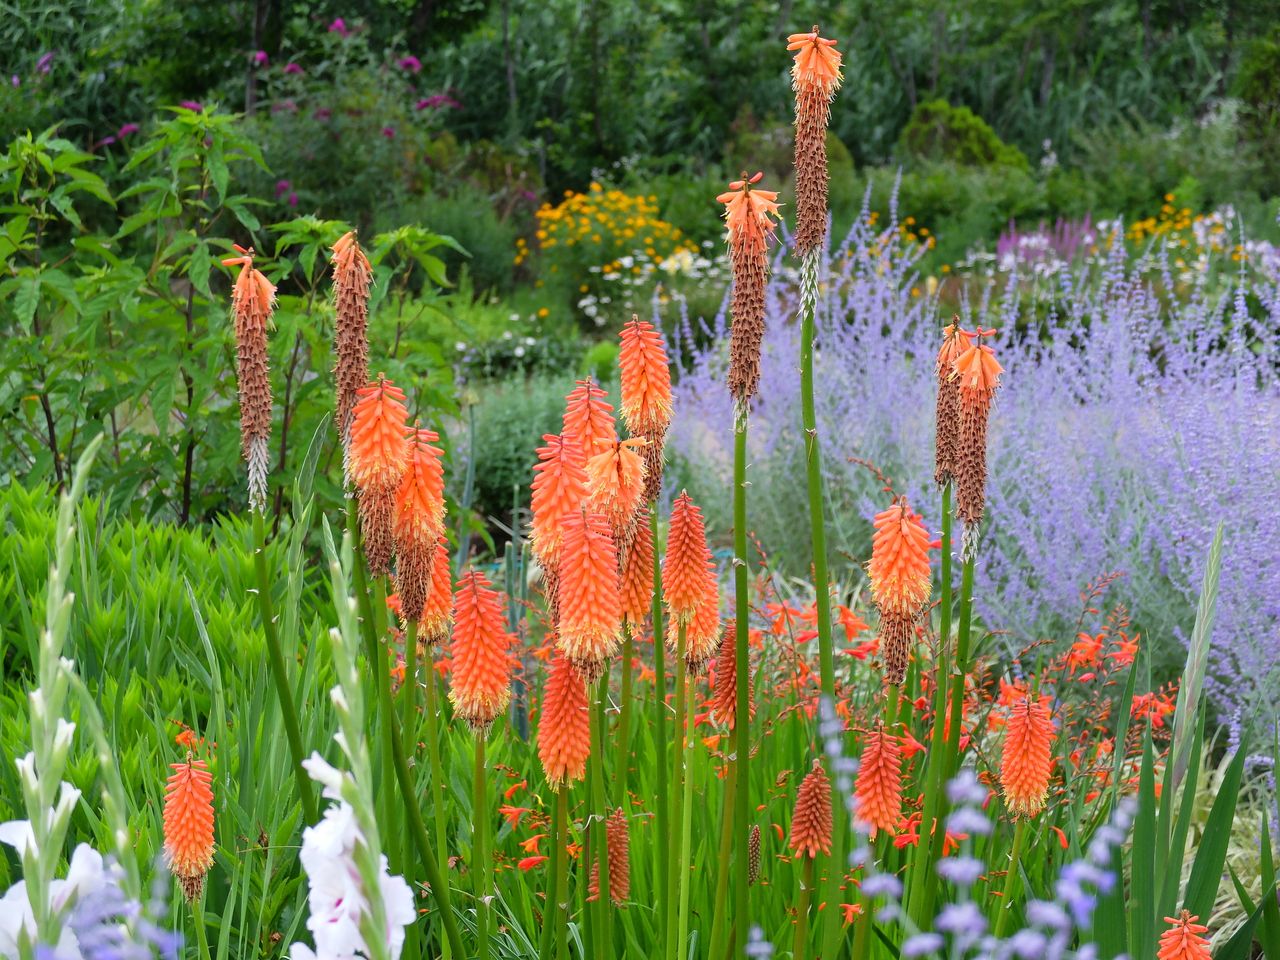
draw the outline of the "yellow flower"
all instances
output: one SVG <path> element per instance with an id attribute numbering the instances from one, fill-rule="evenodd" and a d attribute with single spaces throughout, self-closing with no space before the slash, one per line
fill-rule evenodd
<path id="1" fill-rule="evenodd" d="M 546 318 L 549 314 L 549 309 L 546 307 L 538 308 L 537 315 L 540 318 Z"/>

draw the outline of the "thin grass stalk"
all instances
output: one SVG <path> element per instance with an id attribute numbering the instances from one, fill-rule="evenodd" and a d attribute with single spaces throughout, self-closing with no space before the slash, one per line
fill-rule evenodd
<path id="1" fill-rule="evenodd" d="M 301 764 L 304 757 L 301 733 L 292 691 L 288 681 L 286 667 L 276 627 L 265 556 L 266 540 L 264 517 L 262 511 L 252 511 L 255 541 L 254 561 L 257 583 L 258 603 L 268 649 L 270 666 L 279 701 L 291 757 L 294 776 L 305 821 L 309 824 L 316 823 L 318 818 L 310 779 Z"/>
<path id="2" fill-rule="evenodd" d="M 793 957 L 797 960 L 805 960 L 808 954 L 809 925 L 808 920 L 808 915 L 811 903 L 814 880 L 814 857 L 803 857 L 803 865 L 801 875 L 801 887 L 793 950 Z"/>
<path id="3" fill-rule="evenodd" d="M 556 842 L 560 851 L 557 866 L 555 885 L 555 960 L 569 960 L 569 954 L 567 937 L 568 917 L 568 859 L 567 852 L 568 832 L 567 801 L 569 789 L 566 784 L 556 794 L 555 822 L 557 827 Z"/>
<path id="4" fill-rule="evenodd" d="M 348 527 L 353 534 L 356 596 L 365 639 L 369 668 L 374 674 L 376 691 L 385 716 L 389 719 L 385 732 L 390 741 L 395 775 L 408 816 L 408 824 L 425 871 L 432 896 L 440 913 L 449 947 L 456 958 L 464 956 L 461 937 L 453 911 L 445 872 L 438 865 L 417 804 L 412 780 L 402 747 L 398 722 L 390 703 L 389 680 L 378 642 L 378 633 L 366 575 L 366 565 L 360 540 L 353 533 L 357 525 L 355 500 L 351 500 L 348 507 Z"/>
<path id="5" fill-rule="evenodd" d="M 683 825 L 686 739 L 685 741 L 685 723 L 687 688 L 687 666 L 685 657 L 687 640 L 687 626 L 681 622 L 677 630 L 675 697 L 676 717 L 675 721 L 676 739 L 672 783 L 675 801 L 673 819 Z M 670 870 L 667 880 L 667 893 L 678 896 L 682 874 L 687 872 L 682 832 L 663 837 L 660 841 L 670 843 L 674 849 L 670 858 Z M 671 960 L 679 960 L 681 944 L 678 938 L 679 910 L 671 911 L 668 905 L 666 931 L 666 956 Z"/>
<path id="6" fill-rule="evenodd" d="M 1015 828 L 1013 847 L 1010 856 L 1010 861 L 998 907 L 998 915 L 995 926 L 995 934 L 997 938 L 1003 938 L 1008 930 L 1013 914 L 1013 899 L 1020 890 L 1020 861 L 1025 846 L 1028 821 L 1020 817 Z"/>
<path id="7" fill-rule="evenodd" d="M 944 755 L 945 724 L 943 718 L 947 716 L 947 667 L 951 628 L 953 599 L 951 550 L 953 523 L 951 508 L 952 485 L 949 480 L 943 487 L 942 500 L 940 621 L 935 669 L 935 687 L 933 709 L 933 726 L 927 759 L 928 769 L 921 824 L 923 829 L 929 829 L 929 825 L 941 822 L 946 813 L 946 799 L 943 787 L 946 762 Z M 911 885 L 907 901 L 910 916 L 918 928 L 923 929 L 932 912 L 933 883 L 927 882 L 933 875 L 933 865 L 942 852 L 943 835 L 939 834 L 928 841 L 917 843 L 913 857 Z"/>
<path id="8" fill-rule="evenodd" d="M 669 804 L 667 774 L 666 702 L 665 698 L 666 686 L 664 632 L 661 580 L 661 556 L 658 546 L 658 513 L 655 501 L 650 503 L 649 520 L 654 546 L 653 592 L 651 617 L 654 654 L 654 735 L 659 755 L 655 763 L 656 821 L 658 842 L 654 844 L 656 859 L 657 924 L 665 937 L 669 901 L 667 881 L 669 866 L 668 846 L 665 840 L 669 835 Z"/>
<path id="9" fill-rule="evenodd" d="M 417 732 L 419 727 L 416 698 L 417 678 L 416 650 L 417 642 L 417 623 L 411 620 L 405 628 L 405 670 L 401 690 L 403 718 L 403 729 L 411 756 L 417 754 Z M 415 860 L 412 849 L 412 841 L 406 830 L 402 835 L 401 854 L 403 875 L 411 890 L 417 891 Z M 406 948 L 418 946 L 417 941 L 419 925 L 414 923 L 407 930 Z M 415 949 L 408 952 L 410 956 L 419 951 Z M 414 795 L 417 804 L 417 791 L 415 783 Z"/>
<path id="10" fill-rule="evenodd" d="M 561 789 L 556 791 L 550 840 L 549 869 L 544 897 L 542 922 L 539 942 L 538 957 L 545 960 L 553 956 L 556 928 L 560 911 L 557 899 L 557 886 L 564 854 L 561 838 L 563 830 L 563 814 L 560 801 L 560 795 L 568 786 L 563 784 Z"/>
<path id="11" fill-rule="evenodd" d="M 692 781 L 689 771 L 685 770 L 683 776 L 680 872 L 678 933 L 676 942 L 678 952 L 684 952 L 688 941 L 690 896 L 692 879 L 689 862 L 691 855 Z M 681 732 L 684 743 L 683 750 L 686 754 L 693 740 L 693 721 L 694 711 L 691 707 L 691 682 L 686 669 L 684 701 L 686 705 L 685 716 L 686 728 Z"/>
<path id="12" fill-rule="evenodd" d="M 439 875 L 446 876 L 448 871 L 445 796 L 446 782 L 444 777 L 440 753 L 439 734 L 440 723 L 437 714 L 437 678 L 432 659 L 429 653 L 424 666 L 424 709 L 427 726 L 427 748 L 431 777 L 430 790 L 435 833 Z M 441 943 L 443 960 L 450 960 L 452 953 L 450 943 L 446 940 Z"/>
<path id="13" fill-rule="evenodd" d="M 633 664 L 634 643 L 630 623 L 623 623 L 622 667 L 620 713 L 618 729 L 618 766 L 614 771 L 617 788 L 616 805 L 628 809 L 631 725 L 633 690 Z"/>
<path id="14" fill-rule="evenodd" d="M 596 956 L 607 957 L 612 955 L 612 940 L 606 820 L 606 802 L 604 760 L 605 705 L 609 675 L 607 669 L 596 684 L 590 718 L 591 752 L 591 800 L 590 851 L 597 868 L 597 895 L 594 905 L 594 922 L 598 939 Z"/>
<path id="15" fill-rule="evenodd" d="M 486 765 L 486 737 L 484 731 L 476 731 L 474 736 L 473 855 L 477 877 L 476 894 L 477 938 L 477 955 L 480 960 L 488 960 L 490 953 L 490 868 L 488 850 L 488 807 Z"/>
<path id="16" fill-rule="evenodd" d="M 380 638 L 386 637 L 385 620 L 378 613 L 386 610 L 386 582 L 384 577 L 378 576 L 371 583 L 372 598 L 371 602 L 377 659 L 370 659 L 371 666 L 376 662 L 383 675 L 374 678 L 378 686 L 387 686 L 388 696 L 385 705 L 379 698 L 378 711 L 382 725 L 386 726 L 392 719 L 390 693 L 390 665 L 384 651 L 384 646 Z M 381 744 L 380 790 L 383 802 L 383 822 L 387 827 L 389 836 L 395 836 L 400 832 L 398 828 L 400 819 L 397 815 L 398 805 L 391 787 L 394 777 L 394 762 L 390 737 L 382 736 Z M 394 861 L 399 858 L 400 852 L 393 843 L 388 850 L 390 864 L 393 869 L 402 872 L 402 865 Z"/>
<path id="17" fill-rule="evenodd" d="M 746 515 L 746 451 L 748 412 L 744 402 L 735 410 L 734 477 L 734 585 L 735 589 L 737 702 L 735 724 L 738 777 L 734 814 L 735 846 L 736 850 L 734 878 L 734 920 L 739 944 L 743 944 L 749 928 L 747 865 L 749 856 L 748 837 L 750 734 L 748 638 L 750 611 L 748 591 L 748 573 Z"/>
<path id="18" fill-rule="evenodd" d="M 714 958 L 721 957 L 725 954 L 727 927 L 725 907 L 729 889 L 729 868 L 733 853 L 733 814 L 736 794 L 737 766 L 726 758 L 725 787 L 721 820 L 721 833 L 718 851 L 716 880 L 709 957 Z"/>
<path id="19" fill-rule="evenodd" d="M 196 933 L 199 960 L 211 960 L 211 955 L 209 947 L 204 912 L 204 903 L 205 895 L 203 892 L 191 906 L 193 914 L 193 923 Z"/>

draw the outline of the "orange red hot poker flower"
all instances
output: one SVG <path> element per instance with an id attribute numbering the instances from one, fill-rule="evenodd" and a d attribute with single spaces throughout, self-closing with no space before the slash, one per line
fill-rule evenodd
<path id="1" fill-rule="evenodd" d="M 643 506 L 637 513 L 632 535 L 625 554 L 620 582 L 620 593 L 624 620 L 635 630 L 650 615 L 654 586 L 653 577 L 654 549 L 649 521 L 649 509 Z"/>
<path id="2" fill-rule="evenodd" d="M 859 820 L 868 825 L 872 838 L 880 829 L 893 833 L 900 818 L 902 802 L 901 763 L 901 752 L 899 739 L 878 727 L 868 732 L 860 762 L 855 789 L 856 814 Z"/>
<path id="3" fill-rule="evenodd" d="M 960 394 L 958 381 L 954 373 L 956 359 L 971 346 L 970 336 L 959 327 L 959 320 L 957 316 L 952 322 L 943 328 L 943 343 L 938 355 L 935 368 L 938 384 L 936 408 L 935 459 L 935 482 L 941 487 L 955 478 L 960 426 Z"/>
<path id="4" fill-rule="evenodd" d="M 799 788 L 792 820 L 790 846 L 798 857 L 816 858 L 821 853 L 830 853 L 833 821 L 830 783 L 820 762 L 815 759 L 810 772 L 806 775 Z"/>
<path id="5" fill-rule="evenodd" d="M 836 40 L 820 36 L 816 25 L 811 33 L 790 35 L 787 49 L 795 51 L 792 72 L 792 83 L 795 94 L 795 150 L 797 223 L 794 245 L 798 255 L 805 257 L 818 251 L 824 239 L 826 227 L 828 180 L 826 134 L 830 116 L 830 103 L 841 82 L 841 54 L 835 48 Z"/>
<path id="6" fill-rule="evenodd" d="M 360 389 L 354 410 L 348 458 L 351 476 L 357 487 L 362 536 L 367 560 L 374 577 L 388 573 L 394 549 L 394 526 L 395 496 L 406 469 L 410 451 L 405 394 L 380 374 L 378 380 Z"/>
<path id="7" fill-rule="evenodd" d="M 649 441 L 642 451 L 646 466 L 644 500 L 652 502 L 660 494 L 663 468 L 663 450 L 672 415 L 672 397 L 669 362 L 660 334 L 652 324 L 641 321 L 635 315 L 623 328 L 619 356 L 619 368 L 622 416 L 631 435 Z"/>
<path id="8" fill-rule="evenodd" d="M 953 370 L 958 390 L 960 422 L 955 451 L 955 466 L 957 514 L 965 524 L 964 556 L 969 557 L 976 546 L 976 529 L 984 514 L 987 471 L 986 454 L 988 420 L 990 409 L 1003 369 L 995 357 L 992 348 L 982 342 L 982 338 L 991 336 L 996 331 L 978 329 L 969 344 L 955 359 Z"/>
<path id="9" fill-rule="evenodd" d="M 356 238 L 355 231 L 348 231 L 332 246 L 332 264 L 335 304 L 335 373 L 337 404 L 335 423 L 345 449 L 348 443 L 352 416 L 358 391 L 368 380 L 368 357 L 367 324 L 369 293 L 372 278 L 371 267 Z"/>
<path id="10" fill-rule="evenodd" d="M 414 428 L 406 468 L 395 498 L 394 535 L 397 559 L 396 578 L 405 622 L 420 622 L 430 589 L 437 544 L 444 530 L 445 505 L 444 492 L 443 452 L 432 444 L 440 439 L 434 431 Z"/>
<path id="11" fill-rule="evenodd" d="M 450 556 L 446 540 L 442 535 L 437 541 L 434 558 L 432 562 L 430 587 L 421 613 L 418 638 L 429 646 L 439 644 L 448 637 L 451 629 L 453 600 Z"/>
<path id="12" fill-rule="evenodd" d="M 714 565 L 706 540 L 705 527 L 701 512 L 686 491 L 682 491 L 673 504 L 667 543 L 667 551 L 662 570 L 663 598 L 672 619 L 688 623 L 707 592 L 708 582 L 714 583 Z"/>
<path id="13" fill-rule="evenodd" d="M 1178 917 L 1165 917 L 1164 921 L 1171 926 L 1160 937 L 1157 960 L 1211 960 L 1209 941 L 1202 936 L 1209 928 L 1205 925 L 1198 923 L 1199 917 L 1191 914 L 1187 910 L 1183 910 Z"/>
<path id="14" fill-rule="evenodd" d="M 457 715 L 466 720 L 474 731 L 484 734 L 495 719 L 503 714 L 510 700 L 510 685 L 513 662 L 510 650 L 515 638 L 506 630 L 506 621 L 501 598 L 481 573 L 473 571 L 463 575 L 454 593 L 452 642 L 450 651 L 452 662 L 450 697 Z"/>
<path id="15" fill-rule="evenodd" d="M 164 852 L 166 864 L 179 882 L 187 900 L 192 903 L 202 892 L 205 876 L 213 862 L 214 842 L 214 821 L 212 775 L 203 760 L 193 760 L 189 753 L 186 762 L 171 764 L 174 773 L 167 780 L 163 812 Z"/>
<path id="16" fill-rule="evenodd" d="M 1001 783 L 1007 807 L 1014 816 L 1034 817 L 1042 811 L 1046 803 L 1052 767 L 1052 748 L 1054 730 L 1048 706 L 1036 699 L 1021 697 L 1013 705 L 1008 721 L 1001 765 Z"/>
<path id="17" fill-rule="evenodd" d="M 730 308 L 732 319 L 728 384 L 741 416 L 758 388 L 760 351 L 765 327 L 765 295 L 768 273 L 767 241 L 774 231 L 779 208 L 776 192 L 753 188 L 763 175 L 759 174 L 730 183 L 728 191 L 718 196 L 717 201 L 723 203 L 733 280 Z"/>
<path id="18" fill-rule="evenodd" d="M 552 661 L 545 687 L 537 733 L 537 752 L 549 785 L 557 791 L 567 783 L 584 778 L 586 762 L 590 753 L 589 708 L 585 682 L 564 656 L 557 654 Z"/>
<path id="19" fill-rule="evenodd" d="M 275 300 L 275 288 L 262 272 L 253 267 L 254 250 L 236 245 L 234 249 L 241 255 L 221 261 L 224 266 L 241 266 L 233 288 L 232 308 L 237 355 L 237 379 L 240 410 L 242 455 L 247 465 L 250 509 L 262 512 L 266 507 L 269 458 L 268 445 L 271 427 L 271 391 L 268 370 L 267 331 Z"/>
<path id="20" fill-rule="evenodd" d="M 601 516 L 580 511 L 565 519 L 559 571 L 558 601 L 559 611 L 559 649 L 587 682 L 594 682 L 606 669 L 620 642 L 622 610 L 619 591 L 617 551 L 606 520 Z"/>
<path id="21" fill-rule="evenodd" d="M 603 444 L 614 442 L 617 438 L 612 406 L 606 401 L 607 393 L 591 379 L 577 380 L 575 387 L 566 397 L 566 404 L 562 424 L 562 436 L 576 438 L 580 465 L 585 469 L 587 463 L 601 448 Z"/>
<path id="22" fill-rule="evenodd" d="M 711 712 L 714 722 L 725 724 L 730 730 L 735 729 L 736 721 L 737 700 L 736 637 L 736 619 L 730 618 L 725 624 L 716 660 Z M 755 712 L 752 683 L 749 677 L 747 696 L 749 718 L 754 718 Z"/>
<path id="23" fill-rule="evenodd" d="M 638 510 L 644 501 L 646 468 L 644 459 L 637 448 L 642 449 L 647 442 L 641 437 L 625 440 L 615 440 L 611 443 L 598 441 L 596 452 L 587 459 L 588 508 L 603 515 L 608 521 L 618 544 L 627 544 Z"/>
<path id="24" fill-rule="evenodd" d="M 874 517 L 873 553 L 868 567 L 873 599 L 880 611 L 880 650 L 885 666 L 885 678 L 888 683 L 900 684 L 904 681 L 917 620 L 931 593 L 931 578 L 928 554 L 930 539 L 920 517 L 910 509 L 904 497 L 898 497 L 892 506 Z"/>

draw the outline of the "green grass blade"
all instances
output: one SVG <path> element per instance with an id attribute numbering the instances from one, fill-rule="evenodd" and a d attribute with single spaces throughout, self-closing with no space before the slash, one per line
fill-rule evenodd
<path id="1" fill-rule="evenodd" d="M 1171 916 L 1177 908 L 1177 900 L 1188 833 L 1194 813 L 1204 736 L 1205 711 L 1203 705 L 1198 712 L 1199 718 L 1193 743 L 1187 775 L 1177 817 L 1169 828 L 1162 831 L 1162 836 L 1168 837 L 1166 853 L 1156 875 L 1164 878 L 1159 904 L 1159 916 Z M 1169 805 L 1172 805 L 1174 790 L 1170 782 L 1172 766 L 1166 769 L 1166 783 L 1164 789 L 1167 793 Z"/>
<path id="2" fill-rule="evenodd" d="M 1156 811 L 1153 749 L 1149 724 L 1144 734 L 1143 757 L 1140 775 L 1139 804 L 1131 853 L 1130 948 L 1135 956 L 1148 956 L 1155 948 L 1156 903 L 1155 876 Z"/>
<path id="3" fill-rule="evenodd" d="M 1195 719 L 1194 705 L 1200 701 L 1216 607 L 1223 539 L 1223 526 L 1219 522 L 1208 556 L 1185 668 L 1179 690 L 1171 751 L 1174 789 L 1179 785 L 1187 769 L 1191 750 Z"/>
<path id="4" fill-rule="evenodd" d="M 1280 904 L 1274 894 L 1267 892 L 1261 897 L 1262 911 L 1261 931 L 1259 937 L 1266 960 L 1280 960 Z M 1274 891 L 1277 883 L 1268 820 L 1268 812 L 1264 811 L 1261 816 L 1261 852 L 1260 873 L 1264 891 Z M 1242 747 L 1238 755 L 1245 754 Z"/>
<path id="5" fill-rule="evenodd" d="M 1211 913 L 1223 872 L 1247 749 L 1242 742 L 1225 773 L 1206 822 L 1205 831 L 1189 876 L 1184 904 L 1186 909 L 1204 918 Z"/>

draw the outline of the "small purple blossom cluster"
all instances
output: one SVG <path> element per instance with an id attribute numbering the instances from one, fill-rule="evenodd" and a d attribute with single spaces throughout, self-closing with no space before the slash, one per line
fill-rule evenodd
<path id="1" fill-rule="evenodd" d="M 1105 261 L 1079 265 L 1056 275 L 1057 292 L 1045 315 L 1024 317 L 1017 269 L 959 306 L 961 325 L 998 328 L 994 346 L 1007 371 L 991 420 L 986 538 L 976 595 L 979 612 L 989 626 L 1007 631 L 1011 651 L 1044 636 L 1063 636 L 1079 613 L 1079 589 L 1102 572 L 1118 569 L 1127 573 L 1112 594 L 1131 608 L 1136 626 L 1171 668 L 1183 658 L 1169 648 L 1189 637 L 1208 551 L 1218 522 L 1225 526 L 1225 544 L 1207 691 L 1225 715 L 1240 701 L 1262 706 L 1280 695 L 1280 663 L 1273 654 L 1280 629 L 1280 515 L 1274 508 L 1275 478 L 1280 471 L 1280 285 L 1245 272 L 1220 296 L 1202 288 L 1183 301 L 1169 295 L 1175 284 L 1152 282 L 1150 263 L 1131 260 L 1123 243 L 1113 243 Z M 945 315 L 934 298 L 912 296 L 920 249 L 900 244 L 895 223 L 882 230 L 865 213 L 823 259 L 815 357 L 818 417 L 832 557 L 867 555 L 872 519 L 883 499 L 880 482 L 851 456 L 880 466 L 938 530 L 933 468 L 934 363 Z M 760 392 L 752 413 L 749 460 L 754 531 L 784 569 L 807 571 L 809 549 L 803 517 L 804 445 L 799 442 L 798 287 L 784 237 L 767 292 L 768 331 L 762 348 Z M 732 400 L 725 386 L 727 323 L 724 307 L 710 322 L 694 321 L 682 310 L 673 330 L 681 410 L 669 441 L 675 474 L 709 472 L 730 489 Z M 703 504 L 713 522 L 730 526 L 728 499 Z M 856 582 L 855 566 L 833 572 Z"/>

